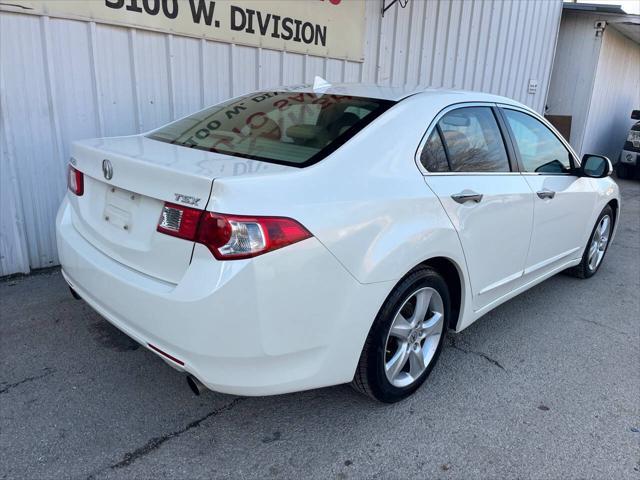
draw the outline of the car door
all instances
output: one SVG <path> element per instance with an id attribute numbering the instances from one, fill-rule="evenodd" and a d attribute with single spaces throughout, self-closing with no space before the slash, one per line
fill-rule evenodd
<path id="1" fill-rule="evenodd" d="M 597 200 L 597 195 L 591 184 L 592 179 L 578 177 L 576 159 L 560 138 L 542 121 L 529 112 L 523 110 L 505 106 L 500 109 L 514 144 L 517 159 L 524 178 L 534 193 L 534 223 L 530 246 L 525 268 L 525 275 L 538 276 L 581 256 L 586 242 L 586 237 L 591 229 L 590 218 Z"/>
<path id="2" fill-rule="evenodd" d="M 526 181 L 518 172 L 510 145 L 505 140 L 496 107 L 489 104 L 475 104 L 452 107 L 440 114 L 434 127 L 427 133 L 424 145 L 420 152 L 420 164 L 424 167 L 425 181 L 439 199 L 457 232 L 463 248 L 472 289 L 474 310 L 478 311 L 490 305 L 513 289 L 516 282 L 522 277 L 530 239 L 533 220 L 533 194 Z"/>

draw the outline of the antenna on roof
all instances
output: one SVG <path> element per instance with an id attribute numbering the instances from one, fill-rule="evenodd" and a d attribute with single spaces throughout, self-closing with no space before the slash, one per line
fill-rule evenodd
<path id="1" fill-rule="evenodd" d="M 313 90 L 316 91 L 323 91 L 328 89 L 332 87 L 331 83 L 319 76 L 315 76 L 313 86 Z"/>

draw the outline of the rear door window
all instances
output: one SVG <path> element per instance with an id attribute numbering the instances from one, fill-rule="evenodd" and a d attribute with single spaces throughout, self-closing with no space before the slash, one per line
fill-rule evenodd
<path id="1" fill-rule="evenodd" d="M 426 169 L 430 172 L 448 172 L 450 169 L 444 148 L 438 128 L 435 128 L 430 135 L 422 152 L 420 160 L 425 169 Z"/>
<path id="2" fill-rule="evenodd" d="M 510 172 L 509 160 L 502 136 L 492 109 L 488 107 L 465 107 L 448 112 L 438 123 L 451 172 Z"/>
<path id="3" fill-rule="evenodd" d="M 387 100 L 331 94 L 318 94 L 307 92 L 263 92 L 239 98 L 204 110 L 174 122 L 150 133 L 149 138 L 181 146 L 297 167 L 305 167 L 321 160 L 338 148 L 395 103 Z"/>

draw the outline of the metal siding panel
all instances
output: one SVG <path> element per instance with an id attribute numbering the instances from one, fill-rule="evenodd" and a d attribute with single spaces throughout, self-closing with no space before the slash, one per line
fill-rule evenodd
<path id="1" fill-rule="evenodd" d="M 514 12 L 514 7 L 513 3 L 504 3 L 500 5 L 501 14 L 501 18 L 499 26 L 497 41 L 495 45 L 495 54 L 493 58 L 493 71 L 490 83 L 483 87 L 483 90 L 492 93 L 497 93 L 503 91 L 502 82 L 502 77 L 504 72 L 509 65 L 509 46 L 513 41 L 513 30 L 510 21 Z"/>
<path id="2" fill-rule="evenodd" d="M 541 30 L 544 32 L 545 38 L 553 38 L 554 42 L 548 41 L 543 41 L 539 47 L 535 69 L 529 76 L 538 79 L 538 94 L 525 102 L 538 112 L 545 113 L 546 104 L 551 76 L 551 72 L 557 48 L 557 41 L 559 33 L 560 23 L 562 12 L 562 4 L 558 3 L 550 6 L 543 2 L 544 7 L 541 15 L 543 18 L 543 26 Z"/>
<path id="3" fill-rule="evenodd" d="M 304 82 L 311 83 L 314 81 L 315 76 L 319 76 L 324 78 L 325 74 L 325 59 L 321 57 L 305 56 L 304 61 Z"/>
<path id="4" fill-rule="evenodd" d="M 299 84 L 304 82 L 304 55 L 295 53 L 283 52 L 283 70 L 282 79 L 284 84 Z"/>
<path id="5" fill-rule="evenodd" d="M 507 26 L 504 21 L 508 18 L 508 8 L 511 6 L 497 1 L 494 5 L 490 26 L 491 33 L 488 40 L 486 61 L 483 66 L 484 73 L 479 90 L 487 92 L 494 93 L 500 89 L 493 87 L 499 83 L 499 77 L 504 64 L 504 53 L 506 50 L 506 44 Z"/>
<path id="6" fill-rule="evenodd" d="M 205 87 L 204 90 L 204 105 L 213 105 L 223 100 L 232 96 L 230 67 L 231 69 L 231 45 L 216 42 L 206 41 L 204 48 L 204 54 L 203 77 Z"/>
<path id="7" fill-rule="evenodd" d="M 535 52 L 542 51 L 543 39 L 543 35 L 536 35 L 535 32 L 544 32 L 546 16 L 544 13 L 544 6 L 541 2 L 537 1 L 533 13 L 532 30 L 529 35 L 527 49 L 525 56 L 527 60 L 522 71 L 521 81 L 519 87 L 519 97 L 524 101 L 528 101 L 531 94 L 528 93 L 528 83 L 530 79 L 536 79 L 539 83 L 542 79 L 536 77 L 536 72 L 539 67 L 542 55 L 535 55 Z M 537 88 L 542 89 L 541 84 Z"/>
<path id="8" fill-rule="evenodd" d="M 407 49 L 407 57 L 405 61 L 406 65 L 405 72 L 405 83 L 411 85 L 416 85 L 420 83 L 420 62 L 422 46 L 424 41 L 424 31 L 425 11 L 427 4 L 424 0 L 417 2 L 410 2 L 410 19 Z"/>
<path id="9" fill-rule="evenodd" d="M 173 64 L 175 108 L 174 117 L 179 118 L 189 114 L 200 109 L 201 101 L 201 76 L 200 53 L 200 41 L 196 39 L 185 37 L 173 36 Z"/>
<path id="10" fill-rule="evenodd" d="M 461 86 L 465 89 L 472 89 L 479 57 L 481 52 L 480 45 L 480 34 L 482 31 L 482 23 L 484 19 L 484 12 L 485 2 L 481 2 L 474 0 L 471 4 L 470 18 L 468 23 L 469 27 L 466 46 L 467 58 L 460 69 L 461 73 Z"/>
<path id="11" fill-rule="evenodd" d="M 629 130 L 635 121 L 630 119 L 631 110 L 640 104 L 640 45 L 608 26 L 604 33 L 604 38 L 597 68 L 588 119 L 585 131 L 581 154 L 589 153 L 605 155 L 615 161 L 619 155 Z"/>
<path id="12" fill-rule="evenodd" d="M 438 0 L 433 2 L 428 2 L 425 6 L 423 26 L 424 26 L 423 41 L 421 48 L 422 54 L 419 61 L 420 65 L 420 75 L 418 83 L 435 86 L 434 79 L 434 66 L 436 49 L 435 47 L 438 30 L 437 25 L 441 7 L 441 2 Z"/>
<path id="13" fill-rule="evenodd" d="M 104 136 L 104 118 L 101 100 L 101 88 L 100 79 L 98 73 L 97 37 L 97 30 L 95 22 L 89 22 L 87 25 L 87 31 L 89 43 L 90 55 L 90 61 L 91 77 L 93 97 L 93 106 L 95 114 L 95 121 L 97 126 L 98 134 L 100 137 Z"/>
<path id="14" fill-rule="evenodd" d="M 21 206 L 30 267 L 38 269 L 57 263 L 57 255 L 53 224 L 59 200 L 64 190 L 65 171 L 61 168 L 62 161 L 57 153 L 55 135 L 52 129 L 50 102 L 43 50 L 43 31 L 41 19 L 37 17 L 10 14 L 3 17 L 1 25 L 0 56 L 11 68 L 2 68 L 4 94 L 2 107 L 7 139 L 7 143 L 13 146 L 13 156 L 16 171 L 17 187 L 15 191 L 21 195 L 13 204 Z M 18 247 L 7 247 L 3 251 L 11 251 Z"/>
<path id="15" fill-rule="evenodd" d="M 60 115 L 58 111 L 56 87 L 57 82 L 55 76 L 55 71 L 52 56 L 52 44 L 50 22 L 49 17 L 42 17 L 40 22 L 42 34 L 41 38 L 45 79 L 47 90 L 47 101 L 49 110 L 48 115 L 54 145 L 53 154 L 55 159 L 62 162 L 61 165 L 63 173 L 66 165 L 65 154 L 65 150 L 62 146 L 62 140 L 60 128 Z M 60 175 L 54 175 L 52 185 L 55 189 L 55 180 L 57 180 L 59 190 L 64 192 L 65 178 Z"/>
<path id="16" fill-rule="evenodd" d="M 407 79 L 406 75 L 407 67 L 406 67 L 410 57 L 409 46 L 411 23 L 411 17 L 414 2 L 409 2 L 405 8 L 397 8 L 396 15 L 394 21 L 394 27 L 393 42 L 394 48 L 392 53 L 390 79 L 391 84 L 397 86 L 405 84 Z"/>
<path id="17" fill-rule="evenodd" d="M 232 52 L 233 57 L 232 62 L 234 66 L 232 73 L 233 77 L 234 95 L 241 95 L 252 91 L 257 88 L 257 63 L 256 48 L 237 45 L 234 45 Z"/>
<path id="18" fill-rule="evenodd" d="M 136 35 L 134 48 L 138 75 L 138 82 L 140 89 L 138 101 L 141 114 L 142 131 L 148 131 L 174 119 L 175 115 L 172 111 L 175 105 L 171 95 L 169 70 L 170 64 L 168 60 L 170 54 L 168 50 L 167 36 L 159 33 L 139 30 Z M 129 89 L 133 79 L 131 75 L 132 68 L 126 68 L 129 78 Z M 132 98 L 131 110 L 136 100 Z M 134 130 L 126 133 L 134 133 Z"/>
<path id="19" fill-rule="evenodd" d="M 554 69 L 550 82 L 548 100 L 549 109 L 547 113 L 558 115 L 572 115 L 572 123 L 570 143 L 578 152 L 581 150 L 589 107 L 589 101 L 593 87 L 601 45 L 601 37 L 596 37 L 593 26 L 597 17 L 592 15 L 569 13 L 563 15 L 560 31 Z M 553 55 L 552 51 L 544 51 L 543 55 Z M 545 65 L 545 70 L 552 67 Z"/>
<path id="20" fill-rule="evenodd" d="M 142 108 L 140 98 L 140 93 L 141 89 L 140 82 L 140 75 L 139 62 L 138 58 L 140 54 L 137 48 L 137 30 L 132 28 L 129 31 L 130 63 L 132 83 L 133 105 L 135 117 L 135 121 L 137 128 L 137 133 L 143 132 L 144 128 L 142 117 Z"/>
<path id="21" fill-rule="evenodd" d="M 542 7 L 539 13 L 541 17 L 541 25 L 540 30 L 545 35 L 538 35 L 540 42 L 536 45 L 535 54 L 537 60 L 534 64 L 529 76 L 538 80 L 539 87 L 537 95 L 531 101 L 531 107 L 537 111 L 544 113 L 550 81 L 552 68 L 555 55 L 562 11 L 562 3 L 550 6 L 542 1 Z M 553 38 L 553 42 L 546 39 Z"/>
<path id="22" fill-rule="evenodd" d="M 22 214 L 23 210 L 18 184 L 15 153 L 8 134 L 9 123 L 5 117 L 6 109 L 0 107 L 0 200 L 2 207 L 0 211 L 0 276 L 16 273 L 28 273 L 30 270 L 25 228 Z M 6 101 L 5 96 L 6 91 L 3 74 L 0 69 L 0 105 L 4 105 Z M 0 17 L 0 42 L 5 40 L 1 33 L 3 19 Z"/>
<path id="23" fill-rule="evenodd" d="M 483 91 L 483 85 L 489 85 L 492 83 L 493 69 L 493 60 L 495 59 L 504 8 L 499 0 L 487 0 L 483 1 L 479 1 L 479 11 L 473 15 L 478 22 L 478 31 L 475 43 L 476 52 L 474 64 L 468 89 Z"/>
<path id="24" fill-rule="evenodd" d="M 514 46 L 511 59 L 509 63 L 510 69 L 505 77 L 505 88 L 506 96 L 519 100 L 516 96 L 517 86 L 519 78 L 519 72 L 522 66 L 522 62 L 527 60 L 524 57 L 525 39 L 528 33 L 527 27 L 530 22 L 528 17 L 529 9 L 533 2 L 520 2 L 519 7 L 518 21 L 515 31 Z"/>
<path id="25" fill-rule="evenodd" d="M 500 69 L 500 85 L 495 93 L 502 93 L 508 96 L 510 87 L 513 83 L 511 76 L 515 63 L 513 61 L 518 59 L 516 45 L 518 37 L 518 32 L 522 27 L 524 20 L 523 10 L 526 6 L 527 2 L 518 2 L 513 5 L 509 16 L 507 19 L 508 24 L 507 31 L 506 50 L 503 64 L 505 68 Z"/>
<path id="26" fill-rule="evenodd" d="M 128 135 L 137 132 L 137 126 L 135 120 L 134 97 L 132 89 L 132 78 L 128 31 L 123 28 L 101 25 L 96 25 L 96 61 L 97 75 L 100 86 L 100 95 L 99 100 L 104 123 L 104 136 Z M 149 32 L 139 31 L 138 39 Z M 147 87 L 153 89 L 153 83 Z M 148 73 L 141 68 L 143 74 Z"/>
<path id="27" fill-rule="evenodd" d="M 262 54 L 263 50 L 262 48 L 255 48 L 256 68 L 256 89 L 259 89 L 262 83 L 263 58 Z"/>
<path id="28" fill-rule="evenodd" d="M 447 59 L 446 59 L 448 35 L 448 31 L 450 22 L 451 1 L 440 0 L 437 15 L 435 30 L 435 37 L 433 45 L 434 52 L 432 57 L 430 79 L 429 85 L 436 87 L 440 87 L 444 86 L 444 72 Z"/>
<path id="29" fill-rule="evenodd" d="M 359 82 L 362 74 L 362 67 L 360 63 L 347 61 L 345 64 L 345 82 L 351 82 L 355 83 Z"/>
<path id="30" fill-rule="evenodd" d="M 380 31 L 382 19 L 380 12 L 381 3 L 378 1 L 367 1 L 365 4 L 365 19 L 367 26 L 365 34 L 364 48 L 364 52 L 365 61 L 362 67 L 362 76 L 361 80 L 366 83 L 375 83 L 378 73 L 378 53 L 380 38 Z"/>
<path id="31" fill-rule="evenodd" d="M 278 86 L 280 83 L 280 73 L 282 68 L 281 61 L 282 58 L 280 52 L 269 50 L 262 50 L 262 67 L 261 84 L 260 88 L 272 88 Z"/>
<path id="32" fill-rule="evenodd" d="M 391 76 L 393 65 L 393 59 L 395 47 L 395 26 L 398 13 L 398 8 L 389 9 L 381 20 L 380 29 L 378 51 L 378 59 L 376 83 L 383 85 L 391 85 Z"/>
<path id="33" fill-rule="evenodd" d="M 529 49 L 532 38 L 531 32 L 533 21 L 535 21 L 534 9 L 536 5 L 535 1 L 525 2 L 525 8 L 523 14 L 523 24 L 522 29 L 518 32 L 520 37 L 518 41 L 519 47 L 516 52 L 516 57 L 513 62 L 514 74 L 511 78 L 513 84 L 509 86 L 508 96 L 519 101 L 524 101 L 526 94 L 523 87 L 525 85 L 524 76 L 527 64 L 533 60 L 529 55 Z"/>
<path id="34" fill-rule="evenodd" d="M 50 24 L 51 47 L 50 51 L 53 74 L 55 78 L 56 106 L 62 143 L 63 154 L 61 159 L 63 168 L 69 156 L 69 142 L 65 139 L 80 139 L 96 137 L 100 134 L 93 109 L 94 93 L 92 86 L 91 55 L 86 23 L 51 19 Z M 70 76 L 67 72 L 74 72 Z"/>
<path id="35" fill-rule="evenodd" d="M 339 83 L 344 81 L 343 76 L 343 61 L 335 59 L 326 59 L 325 68 L 325 74 L 323 78 L 331 82 Z"/>
<path id="36" fill-rule="evenodd" d="M 442 85 L 445 87 L 455 87 L 455 83 L 454 79 L 455 73 L 458 43 L 461 33 L 461 27 L 463 0 L 451 0 L 448 20 L 447 24 L 446 45 L 443 55 L 444 62 L 442 66 L 443 71 L 442 78 Z"/>
<path id="37" fill-rule="evenodd" d="M 459 22 L 457 32 L 457 42 L 455 50 L 455 60 L 453 74 L 453 88 L 464 88 L 467 71 L 466 66 L 475 63 L 475 57 L 470 54 L 469 44 L 472 34 L 474 21 L 473 17 L 475 2 L 473 1 L 461 2 L 461 9 L 459 17 Z"/>

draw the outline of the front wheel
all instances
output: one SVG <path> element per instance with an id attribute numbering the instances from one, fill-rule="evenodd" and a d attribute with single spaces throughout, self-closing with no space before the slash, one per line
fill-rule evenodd
<path id="1" fill-rule="evenodd" d="M 614 216 L 611 206 L 606 206 L 601 213 L 593 229 L 580 264 L 568 270 L 571 275 L 584 279 L 589 278 L 597 272 L 605 256 L 613 229 Z"/>
<path id="2" fill-rule="evenodd" d="M 384 303 L 372 326 L 361 354 L 352 385 L 356 390 L 382 402 L 392 403 L 406 398 L 421 386 L 433 368 L 441 351 L 446 332 L 450 309 L 450 298 L 447 286 L 443 278 L 435 271 L 428 267 L 419 267 L 406 276 L 394 289 Z"/>

